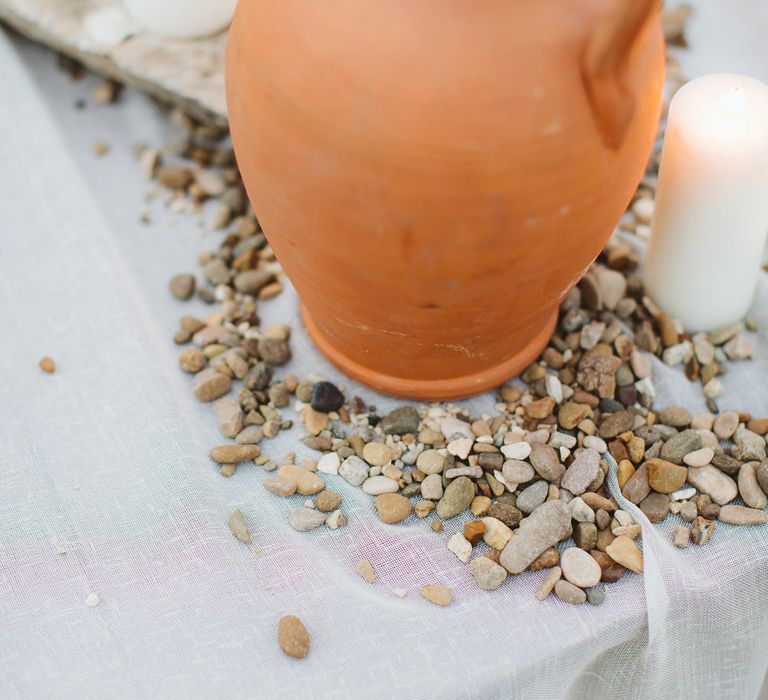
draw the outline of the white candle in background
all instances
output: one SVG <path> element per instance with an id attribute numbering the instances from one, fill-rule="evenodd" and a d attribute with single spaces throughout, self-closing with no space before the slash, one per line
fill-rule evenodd
<path id="1" fill-rule="evenodd" d="M 768 86 L 751 78 L 729 74 L 714 74 L 690 81 L 677 92 L 670 105 L 656 197 L 656 203 L 644 273 L 646 292 L 655 303 L 691 331 L 713 330 L 739 320 L 745 316 L 753 298 L 768 228 Z"/>

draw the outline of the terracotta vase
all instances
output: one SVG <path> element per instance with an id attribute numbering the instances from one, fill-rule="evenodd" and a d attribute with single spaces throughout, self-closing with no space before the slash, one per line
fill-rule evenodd
<path id="1" fill-rule="evenodd" d="M 642 174 L 653 142 L 661 106 L 664 52 L 657 0 L 601 0 L 485 2 L 474 0 L 241 0 L 230 33 L 227 60 L 228 108 L 236 155 L 252 205 L 272 246 L 300 296 L 306 328 L 322 352 L 347 374 L 385 393 L 421 399 L 442 399 L 470 395 L 498 385 L 536 359 L 554 328 L 560 302 L 598 254 L 620 218 Z"/>

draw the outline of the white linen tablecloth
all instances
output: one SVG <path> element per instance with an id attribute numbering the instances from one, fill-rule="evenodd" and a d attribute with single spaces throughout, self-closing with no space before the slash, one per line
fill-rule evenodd
<path id="1" fill-rule="evenodd" d="M 210 407 L 193 399 L 190 378 L 179 371 L 171 336 L 182 313 L 206 313 L 199 301 L 184 305 L 170 297 L 166 282 L 174 272 L 197 271 L 196 256 L 219 240 L 195 219 L 154 206 L 151 226 L 138 222 L 147 185 L 130 149 L 136 141 L 160 146 L 173 129 L 148 99 L 129 90 L 119 106 L 75 105 L 94 85 L 93 77 L 74 83 L 56 70 L 51 55 L 0 35 L 0 697 L 15 697 L 523 698 L 755 698 L 768 666 L 768 527 L 740 529 L 719 523 L 710 544 L 677 551 L 670 542 L 676 519 L 654 527 L 642 519 L 646 572 L 611 585 L 602 607 L 570 606 L 552 598 L 541 604 L 532 596 L 545 572 L 511 578 L 494 594 L 478 590 L 469 571 L 445 547 L 446 538 L 461 527 L 460 517 L 449 521 L 442 536 L 414 518 L 397 527 L 378 522 L 369 497 L 332 476 L 327 481 L 342 494 L 350 525 L 337 531 L 294 532 L 285 520 L 302 499 L 279 499 L 263 491 L 261 468 L 241 466 L 231 480 L 220 477 L 206 452 L 221 440 Z M 754 314 L 761 326 L 759 359 L 736 365 L 723 379 L 728 394 L 721 403 L 768 416 L 768 287 L 762 279 Z M 260 308 L 265 324 L 291 319 L 295 357 L 286 371 L 323 373 L 386 411 L 399 402 L 378 396 L 338 374 L 312 347 L 298 319 L 296 297 L 291 289 Z M 311 634 L 312 650 L 303 662 L 286 658 L 276 644 L 276 620 L 290 613 L 299 615 Z M 678 403 L 703 411 L 700 389 L 656 362 L 659 404 Z M 226 522 L 234 506 L 241 509 L 262 552 L 258 556 L 232 537 Z M 448 584 L 455 594 L 450 608 L 435 608 L 417 595 L 420 584 Z M 261 444 L 276 460 L 291 449 L 306 455 L 298 429 Z M 370 559 L 380 576 L 371 587 L 353 571 L 357 559 Z M 58 372 L 45 376 L 36 365 L 45 353 L 56 359 Z M 473 413 L 492 410 L 491 394 L 466 403 Z M 89 149 L 95 139 L 111 143 L 111 152 L 98 159 Z M 102 600 L 94 609 L 83 601 L 94 591 Z M 393 597 L 391 588 L 407 588 L 405 599 Z"/>

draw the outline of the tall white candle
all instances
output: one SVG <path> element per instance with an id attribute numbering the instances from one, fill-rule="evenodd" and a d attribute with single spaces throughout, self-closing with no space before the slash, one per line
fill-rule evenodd
<path id="1" fill-rule="evenodd" d="M 655 303 L 691 331 L 713 330 L 744 318 L 753 298 L 768 228 L 768 86 L 751 78 L 730 74 L 714 74 L 691 81 L 677 92 L 670 105 L 665 137 L 650 241 L 645 263 L 644 279 L 647 293 Z"/>

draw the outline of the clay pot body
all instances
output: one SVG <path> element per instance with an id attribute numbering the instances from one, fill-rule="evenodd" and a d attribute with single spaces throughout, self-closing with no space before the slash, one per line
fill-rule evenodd
<path id="1" fill-rule="evenodd" d="M 236 155 L 252 205 L 269 241 L 300 296 L 306 327 L 321 350 L 346 373 L 386 393 L 429 400 L 465 396 L 496 386 L 523 369 L 543 349 L 554 326 L 560 302 L 600 251 L 627 206 L 647 162 L 659 118 L 663 83 L 663 41 L 656 3 L 643 0 L 575 0 L 566 4 L 527 0 L 481 3 L 471 0 L 280 0 L 240 1 L 230 33 L 227 61 L 228 108 Z"/>

